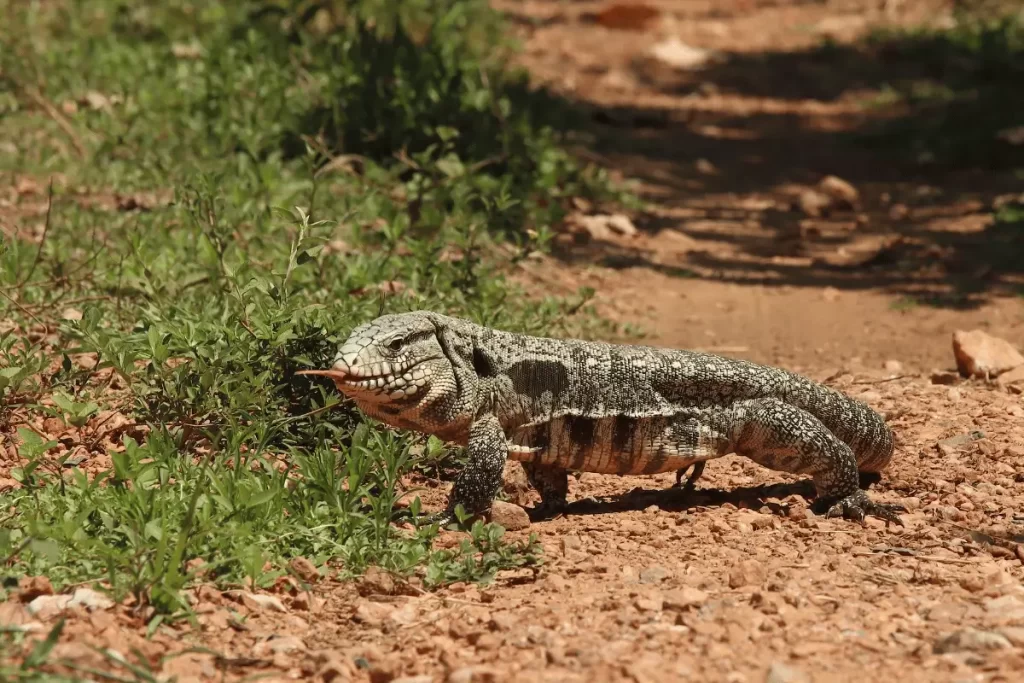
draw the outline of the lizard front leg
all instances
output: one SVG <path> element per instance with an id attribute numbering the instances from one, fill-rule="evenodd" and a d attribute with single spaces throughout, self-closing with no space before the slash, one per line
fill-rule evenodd
<path id="1" fill-rule="evenodd" d="M 819 499 L 816 505 L 825 509 L 827 518 L 838 516 L 859 521 L 870 515 L 903 525 L 897 513 L 906 511 L 902 506 L 874 503 L 860 487 L 856 458 L 849 446 L 827 429 L 823 423 L 806 411 L 776 399 L 758 399 L 739 403 L 729 411 L 724 431 L 734 452 L 773 470 L 797 474 L 807 474 L 813 477 Z"/>
<path id="2" fill-rule="evenodd" d="M 471 426 L 467 445 L 468 463 L 456 478 L 445 511 L 428 517 L 427 523 L 439 523 L 442 527 L 455 520 L 455 509 L 460 503 L 468 514 L 475 516 L 488 511 L 501 486 L 502 476 L 508 453 L 506 437 L 496 416 L 488 414 L 477 419 Z"/>

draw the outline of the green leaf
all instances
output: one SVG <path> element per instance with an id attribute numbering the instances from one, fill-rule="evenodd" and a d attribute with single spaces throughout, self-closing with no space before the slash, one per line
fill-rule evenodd
<path id="1" fill-rule="evenodd" d="M 37 539 L 32 540 L 28 547 L 34 554 L 50 562 L 57 562 L 60 557 L 60 547 L 55 541 L 48 539 Z"/>

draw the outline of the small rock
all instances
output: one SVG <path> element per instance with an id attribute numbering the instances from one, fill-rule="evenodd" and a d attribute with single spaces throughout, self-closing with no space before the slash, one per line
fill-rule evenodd
<path id="1" fill-rule="evenodd" d="M 644 536 L 648 531 L 648 526 L 638 521 L 630 519 L 626 519 L 620 523 L 620 529 L 628 535 L 631 536 Z"/>
<path id="2" fill-rule="evenodd" d="M 1015 368 L 1007 371 L 998 375 L 997 382 L 1004 387 L 1011 385 L 1024 385 L 1024 364 Z"/>
<path id="3" fill-rule="evenodd" d="M 493 683 L 498 680 L 497 672 L 489 667 L 481 666 L 470 666 L 453 670 L 449 675 L 447 679 L 448 683 Z"/>
<path id="4" fill-rule="evenodd" d="M 973 593 L 981 593 L 987 586 L 987 582 L 982 577 L 975 575 L 960 576 L 959 583 L 962 588 Z"/>
<path id="5" fill-rule="evenodd" d="M 273 635 L 268 640 L 257 643 L 253 649 L 253 656 L 259 658 L 264 658 L 269 657 L 275 654 L 286 654 L 294 652 L 303 652 L 307 649 L 304 643 L 298 638 L 294 636 L 279 636 Z"/>
<path id="6" fill-rule="evenodd" d="M 329 658 L 321 664 L 317 670 L 315 680 L 327 683 L 347 683 L 353 679 L 353 672 L 352 667 L 346 662 L 337 658 Z"/>
<path id="7" fill-rule="evenodd" d="M 309 592 L 302 591 L 294 596 L 291 601 L 291 607 L 296 610 L 303 611 L 309 611 L 311 607 L 311 598 Z"/>
<path id="8" fill-rule="evenodd" d="M 775 662 L 770 666 L 765 679 L 766 683 L 809 683 L 810 679 L 804 672 L 781 662 Z"/>
<path id="9" fill-rule="evenodd" d="M 813 217 L 820 217 L 826 214 L 832 203 L 832 198 L 821 192 L 812 189 L 808 189 L 801 192 L 797 200 L 799 208 L 806 214 Z"/>
<path id="10" fill-rule="evenodd" d="M 897 360 L 888 360 L 883 364 L 883 368 L 888 372 L 893 373 L 897 373 L 902 372 L 903 366 L 901 362 Z"/>
<path id="11" fill-rule="evenodd" d="M 664 602 L 662 597 L 657 595 L 656 595 L 638 597 L 633 603 L 640 612 L 658 612 L 662 610 Z"/>
<path id="12" fill-rule="evenodd" d="M 658 583 L 666 579 L 671 573 L 665 568 L 659 565 L 654 565 L 643 569 L 639 572 L 639 579 L 640 583 L 647 584 Z"/>
<path id="13" fill-rule="evenodd" d="M 560 543 L 563 554 L 566 554 L 571 551 L 582 551 L 582 541 L 579 536 L 571 535 L 561 537 Z"/>
<path id="14" fill-rule="evenodd" d="M 80 606 L 84 607 L 90 611 L 98 609 L 106 609 L 114 606 L 114 601 L 105 595 L 90 588 L 83 587 L 75 590 L 67 606 Z"/>
<path id="15" fill-rule="evenodd" d="M 1009 626 L 1000 629 L 999 633 L 1005 637 L 1013 646 L 1017 647 L 1024 648 L 1024 627 Z"/>
<path id="16" fill-rule="evenodd" d="M 713 163 L 706 159 L 702 158 L 695 161 L 695 170 L 703 175 L 717 175 L 718 170 Z"/>
<path id="17" fill-rule="evenodd" d="M 676 69 L 693 69 L 704 65 L 711 59 L 712 53 L 706 50 L 685 44 L 677 37 L 673 36 L 652 46 L 647 52 L 650 56 L 666 65 Z"/>
<path id="18" fill-rule="evenodd" d="M 662 597 L 663 604 L 663 608 L 667 610 L 679 611 L 683 611 L 692 607 L 699 606 L 706 602 L 709 596 L 706 592 L 697 588 L 689 586 L 684 587 L 670 591 L 665 592 Z"/>
<path id="19" fill-rule="evenodd" d="M 831 198 L 834 206 L 852 209 L 857 206 L 859 199 L 859 193 L 855 187 L 847 181 L 834 175 L 829 175 L 822 179 L 818 185 L 818 189 Z"/>
<path id="20" fill-rule="evenodd" d="M 1003 596 L 986 601 L 984 606 L 985 610 L 1004 623 L 1024 624 L 1024 600 L 1015 595 L 1003 595 Z"/>
<path id="21" fill-rule="evenodd" d="M 493 501 L 489 515 L 490 521 L 499 525 L 510 531 L 519 531 L 530 527 L 530 520 L 528 515 L 524 509 L 520 506 L 502 501 Z"/>
<path id="22" fill-rule="evenodd" d="M 35 576 L 31 577 L 21 577 L 18 582 L 19 598 L 22 602 L 29 602 L 40 596 L 49 596 L 55 594 L 52 585 L 48 577 L 44 576 Z"/>
<path id="23" fill-rule="evenodd" d="M 765 581 L 765 572 L 763 564 L 755 560 L 745 560 L 734 566 L 729 575 L 729 586 L 734 589 L 750 585 L 759 585 Z"/>
<path id="24" fill-rule="evenodd" d="M 381 603 L 364 600 L 357 605 L 354 616 L 357 621 L 372 627 L 381 627 L 391 614 L 393 610 L 388 606 Z"/>
<path id="25" fill-rule="evenodd" d="M 760 530 L 773 527 L 774 521 L 774 517 L 769 514 L 763 514 L 759 512 L 746 511 L 738 514 L 734 517 L 737 529 L 744 533 L 749 533 L 753 530 Z"/>
<path id="26" fill-rule="evenodd" d="M 610 240 L 617 234 L 629 237 L 635 236 L 638 232 L 629 217 L 623 214 L 599 215 L 589 215 L 573 214 L 566 219 L 567 224 L 571 227 L 577 226 L 589 234 L 592 239 L 599 240 Z"/>
<path id="27" fill-rule="evenodd" d="M 642 2 L 631 2 L 627 3 L 613 3 L 604 7 L 594 15 L 595 22 L 604 27 L 615 30 L 638 31 L 648 30 L 661 15 L 661 10 Z"/>
<path id="28" fill-rule="evenodd" d="M 289 567 L 295 574 L 308 583 L 314 583 L 321 578 L 319 573 L 315 565 L 311 561 L 304 557 L 295 557 L 289 563 Z"/>
<path id="29" fill-rule="evenodd" d="M 905 204 L 897 203 L 891 206 L 888 213 L 891 220 L 898 221 L 904 220 L 909 214 L 909 209 Z"/>
<path id="30" fill-rule="evenodd" d="M 932 371 L 930 378 L 932 384 L 941 385 L 952 385 L 960 382 L 961 378 L 959 373 L 950 371 Z"/>
<path id="31" fill-rule="evenodd" d="M 387 572 L 379 567 L 373 566 L 369 566 L 360 578 L 357 584 L 357 589 L 360 595 L 364 596 L 377 595 L 393 595 L 396 591 L 396 585 L 393 577 Z"/>
<path id="32" fill-rule="evenodd" d="M 968 627 L 954 632 L 942 638 L 935 643 L 933 648 L 935 653 L 940 654 L 961 651 L 969 651 L 978 652 L 1007 649 L 1013 646 L 1007 637 L 997 632 L 983 631 Z"/>
<path id="33" fill-rule="evenodd" d="M 508 461 L 502 475 L 502 489 L 508 498 L 510 502 L 519 505 L 524 505 L 530 500 L 529 495 L 531 489 L 525 471 L 520 463 L 515 461 Z"/>
<path id="34" fill-rule="evenodd" d="M 981 440 L 985 438 L 985 432 L 978 430 L 940 440 L 937 444 L 938 449 L 945 454 L 950 454 L 954 453 L 956 448 Z"/>
<path id="35" fill-rule="evenodd" d="M 835 302 L 840 298 L 841 294 L 839 290 L 834 287 L 830 286 L 826 287 L 822 290 L 822 296 L 826 301 L 831 302 Z"/>
<path id="36" fill-rule="evenodd" d="M 260 594 L 256 594 L 246 591 L 230 591 L 231 596 L 237 596 L 243 604 L 250 609 L 257 610 L 266 610 L 280 612 L 287 612 L 287 610 L 279 598 L 270 595 Z"/>
<path id="37" fill-rule="evenodd" d="M 431 675 L 423 675 L 398 677 L 392 680 L 391 683 L 433 683 L 434 679 Z"/>
<path id="38" fill-rule="evenodd" d="M 498 612 L 491 615 L 491 618 L 488 624 L 489 628 L 494 631 L 511 631 L 517 626 L 517 619 L 509 612 Z"/>
<path id="39" fill-rule="evenodd" d="M 63 611 L 67 607 L 71 600 L 71 595 L 41 595 L 28 603 L 27 608 L 29 613 L 44 620 L 50 619 Z"/>
<path id="40" fill-rule="evenodd" d="M 541 584 L 551 592 L 560 593 L 569 589 L 571 584 L 562 576 L 558 574 L 548 574 Z"/>
<path id="41" fill-rule="evenodd" d="M 956 330 L 953 335 L 953 350 L 959 374 L 969 377 L 995 377 L 1005 372 L 1024 365 L 1024 356 L 1006 340 L 992 336 L 981 330 Z"/>

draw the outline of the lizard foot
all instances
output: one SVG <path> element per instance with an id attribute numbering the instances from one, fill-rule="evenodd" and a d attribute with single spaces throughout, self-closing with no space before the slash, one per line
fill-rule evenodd
<path id="1" fill-rule="evenodd" d="M 532 509 L 528 510 L 528 515 L 532 522 L 542 521 L 554 518 L 565 511 L 568 505 L 564 500 L 558 501 L 548 500 L 537 504 Z"/>
<path id="2" fill-rule="evenodd" d="M 886 504 L 873 502 L 862 489 L 836 501 L 828 507 L 825 518 L 841 517 L 863 523 L 865 517 L 869 515 L 883 519 L 888 527 L 890 522 L 905 526 L 898 514 L 908 512 L 904 506 L 897 504 Z M 821 502 L 827 504 L 826 500 Z"/>
<path id="3" fill-rule="evenodd" d="M 698 461 L 687 467 L 677 470 L 676 475 L 676 482 L 672 488 L 682 488 L 682 493 L 688 493 L 694 489 L 696 481 L 702 476 L 705 466 L 705 461 Z M 684 484 L 681 483 L 683 475 L 692 468 L 692 471 Z"/>

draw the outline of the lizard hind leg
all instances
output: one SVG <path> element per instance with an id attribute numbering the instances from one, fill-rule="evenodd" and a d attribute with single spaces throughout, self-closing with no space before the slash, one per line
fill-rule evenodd
<path id="1" fill-rule="evenodd" d="M 676 475 L 676 481 L 673 488 L 677 488 L 681 487 L 684 493 L 688 493 L 694 489 L 696 481 L 701 477 L 705 468 L 706 461 L 701 460 L 695 462 L 688 466 L 677 470 Z M 693 468 L 684 485 L 682 483 L 682 477 Z"/>
<path id="2" fill-rule="evenodd" d="M 807 474 L 813 477 L 818 496 L 815 507 L 825 511 L 827 517 L 839 516 L 861 522 L 868 514 L 903 526 L 898 514 L 906 509 L 899 505 L 875 503 L 859 486 L 859 475 L 855 456 L 849 446 L 837 437 L 817 418 L 800 408 L 776 399 L 757 399 L 738 403 L 724 415 L 728 424 L 724 431 L 729 435 L 733 451 L 770 469 L 795 474 Z"/>
<path id="3" fill-rule="evenodd" d="M 522 462 L 529 484 L 537 490 L 541 497 L 541 502 L 535 507 L 533 516 L 542 519 L 553 517 L 562 512 L 567 507 L 568 483 L 568 470 L 557 466 L 538 465 L 534 463 Z"/>

